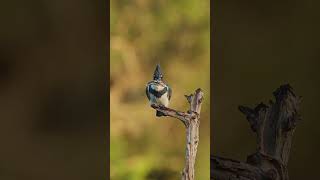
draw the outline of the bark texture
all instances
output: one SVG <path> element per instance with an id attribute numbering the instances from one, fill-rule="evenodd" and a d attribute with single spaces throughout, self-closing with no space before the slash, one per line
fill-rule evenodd
<path id="1" fill-rule="evenodd" d="M 199 132 L 200 118 L 201 106 L 203 98 L 203 93 L 201 89 L 197 89 L 193 94 L 189 95 L 185 95 L 190 105 L 190 109 L 186 112 L 182 112 L 162 106 L 154 104 L 150 106 L 157 110 L 163 112 L 167 116 L 173 117 L 179 119 L 185 125 L 186 131 L 186 147 L 185 162 L 185 166 L 182 173 L 182 180 L 195 180 L 194 170 L 198 145 L 199 141 Z"/>
<path id="2" fill-rule="evenodd" d="M 287 167 L 293 135 L 297 123 L 300 119 L 300 116 L 298 112 L 300 103 L 302 98 L 295 95 L 290 85 L 286 84 L 279 87 L 273 94 L 276 102 L 270 101 L 269 106 L 261 103 L 254 108 L 251 108 L 243 106 L 239 106 L 240 111 L 245 114 L 253 132 L 255 132 L 257 136 L 257 151 L 251 155 L 248 156 L 246 162 L 241 162 L 215 156 L 211 156 L 211 179 L 220 180 L 238 179 L 243 180 L 288 180 L 289 178 Z"/>

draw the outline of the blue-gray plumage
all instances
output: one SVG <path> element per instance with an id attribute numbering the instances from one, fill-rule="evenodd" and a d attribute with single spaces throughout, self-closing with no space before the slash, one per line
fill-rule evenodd
<path id="1" fill-rule="evenodd" d="M 155 104 L 162 105 L 166 107 L 168 107 L 170 99 L 171 99 L 172 91 L 170 87 L 162 81 L 163 76 L 161 72 L 160 65 L 158 64 L 155 70 L 153 78 L 153 81 L 148 82 L 147 86 L 146 87 L 146 94 L 151 104 Z M 156 116 L 163 116 L 164 114 L 162 112 L 158 111 L 156 112 Z"/>

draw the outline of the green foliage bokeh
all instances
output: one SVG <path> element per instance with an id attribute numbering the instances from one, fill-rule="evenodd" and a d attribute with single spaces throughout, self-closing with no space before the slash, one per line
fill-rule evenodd
<path id="1" fill-rule="evenodd" d="M 183 94 L 190 94 L 198 87 L 202 88 L 205 94 L 205 99 L 202 110 L 200 130 L 200 139 L 196 164 L 196 179 L 209 179 L 210 171 L 209 157 L 210 153 L 210 21 L 210 1 L 182 0 L 169 1 L 125 0 L 111 0 L 110 5 L 110 28 L 111 32 L 110 37 L 111 52 L 110 57 L 111 72 L 110 83 L 111 132 L 110 150 L 111 180 L 178 179 L 184 166 L 185 140 L 185 129 L 179 121 L 171 118 L 156 118 L 154 110 L 150 108 L 145 93 L 145 84 L 152 79 L 152 74 L 157 63 L 160 63 L 164 74 L 164 80 L 172 87 L 173 91 L 170 107 L 185 111 L 189 107 Z"/>

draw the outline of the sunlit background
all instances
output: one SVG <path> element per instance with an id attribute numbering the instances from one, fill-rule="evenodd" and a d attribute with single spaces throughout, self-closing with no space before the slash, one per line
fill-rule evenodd
<path id="1" fill-rule="evenodd" d="M 151 80 L 156 64 L 160 63 L 164 76 L 164 80 L 172 87 L 173 91 L 170 107 L 184 111 L 188 110 L 188 105 L 184 95 L 192 93 L 199 87 L 203 89 L 205 96 L 201 117 L 200 132 L 200 139 L 195 171 L 197 179 L 209 179 L 210 169 L 209 157 L 210 153 L 210 68 L 210 13 L 209 0 L 201 1 L 194 0 L 158 1 L 141 0 L 127 1 L 112 0 L 110 9 L 111 21 L 111 29 L 110 39 L 111 49 L 110 108 L 111 112 L 110 129 L 111 136 L 110 145 L 111 180 L 175 179 L 180 179 L 180 174 L 184 166 L 185 148 L 185 130 L 183 124 L 173 118 L 156 118 L 154 110 L 150 108 L 145 92 L 146 83 Z"/>

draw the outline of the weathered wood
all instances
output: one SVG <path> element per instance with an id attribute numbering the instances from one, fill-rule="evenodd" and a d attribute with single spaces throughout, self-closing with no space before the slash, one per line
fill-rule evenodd
<path id="1" fill-rule="evenodd" d="M 182 112 L 162 106 L 157 105 L 155 104 L 151 105 L 151 107 L 157 110 L 162 112 L 167 116 L 173 117 L 179 119 L 185 125 L 186 129 L 186 147 L 185 162 L 185 166 L 182 173 L 182 180 L 195 180 L 194 169 L 196 159 L 197 149 L 199 141 L 199 132 L 200 118 L 201 106 L 203 98 L 203 93 L 201 89 L 197 89 L 194 94 L 187 96 L 186 97 L 190 105 L 190 109 L 186 112 Z"/>
<path id="2" fill-rule="evenodd" d="M 275 180 L 289 180 L 287 166 L 289 158 L 292 139 L 293 134 L 298 120 L 300 120 L 300 116 L 298 112 L 301 101 L 301 97 L 297 97 L 290 86 L 291 85 L 282 85 L 273 93 L 275 97 L 275 102 L 270 101 L 269 106 L 261 103 L 253 109 L 243 106 L 239 106 L 240 111 L 245 114 L 253 132 L 255 132 L 257 136 L 257 150 L 254 154 L 247 156 L 247 162 L 241 162 L 214 156 L 211 156 L 211 179 L 223 180 L 236 179 L 247 179 L 262 180 L 266 179 Z"/>
<path id="3" fill-rule="evenodd" d="M 210 175 L 212 179 L 223 180 L 227 179 L 230 180 L 247 180 L 256 179 L 254 180 L 263 179 L 267 179 L 267 175 L 259 168 L 244 162 L 242 162 L 230 159 L 223 158 L 215 156 L 211 156 L 210 160 L 211 162 L 211 171 Z"/>

